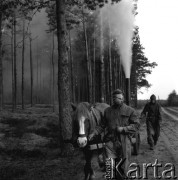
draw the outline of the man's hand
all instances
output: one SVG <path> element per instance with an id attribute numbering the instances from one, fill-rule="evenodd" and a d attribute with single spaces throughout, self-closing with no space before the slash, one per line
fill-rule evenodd
<path id="1" fill-rule="evenodd" d="M 124 132 L 124 127 L 117 126 L 116 130 L 118 134 L 119 133 L 120 134 Z"/>
<path id="2" fill-rule="evenodd" d="M 88 140 L 88 141 L 92 141 L 94 139 L 95 135 L 95 133 L 91 133 L 90 135 L 89 133 Z"/>

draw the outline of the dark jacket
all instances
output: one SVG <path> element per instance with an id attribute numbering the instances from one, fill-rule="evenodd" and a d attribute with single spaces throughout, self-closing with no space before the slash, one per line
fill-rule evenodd
<path id="1" fill-rule="evenodd" d="M 120 108 L 116 106 L 113 105 L 113 106 L 107 108 L 104 113 L 104 117 L 101 121 L 101 122 L 100 126 L 97 126 L 95 130 L 95 134 L 97 135 L 102 133 L 105 129 L 106 128 L 107 130 L 105 138 L 107 140 L 113 140 L 115 133 L 116 127 L 119 126 L 124 127 L 124 134 L 127 135 L 130 133 L 134 133 L 134 132 L 138 131 L 140 123 L 139 124 L 139 120 L 134 109 L 130 107 L 125 104 L 123 104 Z"/>
<path id="2" fill-rule="evenodd" d="M 121 151 L 119 151 L 118 157 L 121 156 L 122 158 L 126 158 L 126 160 L 124 164 L 124 168 L 126 172 L 127 170 L 129 165 L 131 154 L 131 142 L 129 136 L 129 134 L 131 134 L 139 130 L 140 125 L 139 120 L 134 109 L 130 107 L 125 104 L 123 104 L 120 108 L 113 105 L 113 106 L 107 108 L 104 113 L 104 117 L 101 122 L 101 125 L 96 127 L 95 132 L 93 132 L 97 135 L 101 133 L 106 129 L 107 129 L 105 137 L 105 141 L 112 141 L 115 147 L 116 144 L 120 144 L 119 149 L 121 149 Z M 119 126 L 124 127 L 124 130 L 125 132 L 119 135 L 118 134 L 116 131 L 116 127 Z"/>
<path id="3" fill-rule="evenodd" d="M 146 104 L 141 114 L 142 118 L 144 116 L 146 116 L 147 121 L 151 121 L 153 123 L 159 123 L 162 119 L 161 114 L 161 110 L 160 106 L 157 102 L 154 104 L 153 104 L 150 102 Z"/>

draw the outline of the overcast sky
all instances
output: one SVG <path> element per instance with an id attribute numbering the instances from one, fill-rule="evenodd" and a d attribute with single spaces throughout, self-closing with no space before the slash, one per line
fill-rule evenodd
<path id="1" fill-rule="evenodd" d="M 140 29 L 140 36 L 142 45 L 145 47 L 145 53 L 148 58 L 151 62 L 155 61 L 158 65 L 153 71 L 152 74 L 147 76 L 148 81 L 153 85 L 148 91 L 142 88 L 143 94 L 138 94 L 138 99 L 149 99 L 150 94 L 154 94 L 161 99 L 167 99 L 169 93 L 175 89 L 178 94 L 178 0 L 138 0 L 138 14 L 136 18 L 136 23 Z"/>

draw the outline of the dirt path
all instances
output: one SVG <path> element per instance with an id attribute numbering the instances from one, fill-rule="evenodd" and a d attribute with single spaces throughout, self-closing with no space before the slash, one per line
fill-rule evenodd
<path id="1" fill-rule="evenodd" d="M 173 120 L 178 121 L 178 116 L 176 116 L 173 114 L 172 114 L 169 112 L 164 108 L 162 108 L 163 113 L 166 114 L 173 119 Z M 177 114 L 177 111 L 173 111 L 176 112 Z"/>
<path id="2" fill-rule="evenodd" d="M 171 107 L 171 109 L 174 109 L 178 111 L 178 107 Z"/>
<path id="3" fill-rule="evenodd" d="M 175 113 L 174 111 L 174 114 L 172 114 L 168 112 L 164 109 L 163 110 L 164 114 L 163 118 L 164 116 L 164 122 L 163 120 L 161 131 L 162 129 L 162 134 L 161 134 L 169 151 L 172 155 L 173 156 L 175 161 L 178 163 L 178 117 L 174 115 Z M 169 108 L 170 109 L 172 110 L 173 109 Z M 175 112 L 178 113 L 178 111 Z"/>
<path id="4" fill-rule="evenodd" d="M 161 125 L 161 135 L 159 139 L 159 141 L 154 150 L 150 152 L 148 149 L 148 146 L 146 142 L 146 139 L 142 141 L 142 143 L 140 149 L 142 152 L 144 149 L 144 147 L 147 147 L 147 149 L 145 149 L 144 154 L 140 153 L 136 158 L 141 163 L 143 158 L 145 161 L 146 162 L 151 162 L 151 160 L 154 161 L 154 159 L 158 159 L 163 165 L 167 163 L 171 163 L 175 165 L 176 173 L 177 177 L 178 175 L 178 117 L 173 114 L 172 114 L 164 109 L 163 110 L 163 119 Z M 145 130 L 146 128 L 144 124 L 141 128 L 141 134 L 142 138 L 146 134 Z M 178 112 L 178 111 L 176 112 L 177 114 Z"/>
<path id="5" fill-rule="evenodd" d="M 167 109 L 178 114 L 178 109 L 169 108 L 165 108 Z"/>

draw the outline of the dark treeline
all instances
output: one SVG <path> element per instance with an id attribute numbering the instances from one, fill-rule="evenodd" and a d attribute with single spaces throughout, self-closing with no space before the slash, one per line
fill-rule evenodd
<path id="1" fill-rule="evenodd" d="M 27 104 L 33 105 L 41 103 L 47 104 L 51 104 L 54 110 L 55 104 L 59 106 L 60 141 L 71 138 L 71 127 L 70 102 L 77 103 L 83 101 L 87 101 L 92 103 L 99 102 L 106 102 L 111 104 L 111 94 L 114 89 L 119 88 L 125 91 L 125 77 L 120 58 L 119 49 L 117 46 L 116 39 L 112 34 L 109 18 L 102 18 L 101 9 L 104 5 L 105 1 L 92 1 L 88 0 L 84 1 L 78 0 L 72 1 L 58 0 L 54 1 L 44 0 L 35 1 L 31 0 L 24 1 L 18 0 L 5 0 L 0 2 L 0 106 L 1 110 L 7 103 L 11 105 L 14 111 L 19 103 L 23 110 Z M 133 31 L 132 50 L 131 87 L 131 94 L 132 106 L 137 106 L 137 90 L 143 87 L 149 88 L 150 84 L 146 79 L 146 75 L 151 73 L 152 69 L 158 64 L 150 63 L 144 54 L 144 49 L 140 42 L 139 33 L 139 28 L 135 27 Z M 39 27 L 42 22 L 44 26 L 42 27 L 43 31 L 38 31 Z M 119 4 L 118 0 L 112 1 Z M 39 15 L 42 19 L 37 19 Z M 39 39 L 40 35 L 44 39 Z M 136 14 L 136 5 L 135 7 L 135 16 Z"/>

